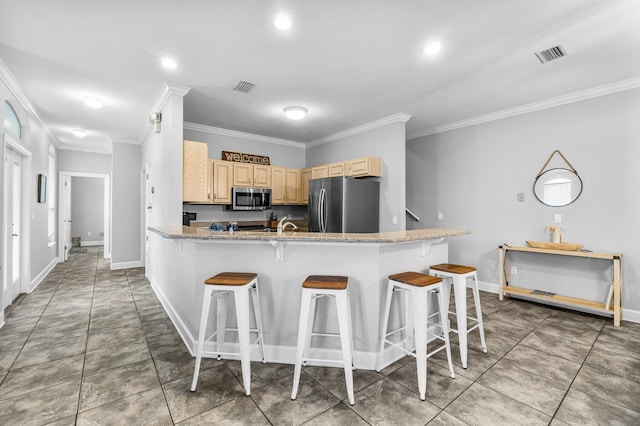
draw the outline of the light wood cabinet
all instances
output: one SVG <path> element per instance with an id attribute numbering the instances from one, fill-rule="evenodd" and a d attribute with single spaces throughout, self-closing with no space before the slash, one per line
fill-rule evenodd
<path id="1" fill-rule="evenodd" d="M 302 169 L 301 172 L 301 204 L 308 204 L 309 200 L 309 181 L 312 177 L 312 169 Z"/>
<path id="2" fill-rule="evenodd" d="M 233 163 L 219 160 L 209 160 L 211 183 L 210 197 L 213 204 L 232 204 L 232 195 L 231 193 L 233 177 Z"/>
<path id="3" fill-rule="evenodd" d="M 377 157 L 364 157 L 360 158 L 346 161 L 345 172 L 345 176 L 382 176 L 381 158 Z"/>
<path id="4" fill-rule="evenodd" d="M 253 164 L 245 163 L 233 163 L 233 186 L 240 187 L 252 187 L 253 181 Z"/>
<path id="5" fill-rule="evenodd" d="M 208 191 L 209 187 L 208 170 L 208 144 L 185 140 L 183 142 L 183 202 L 202 203 L 209 203 L 209 196 Z"/>
<path id="6" fill-rule="evenodd" d="M 272 204 L 285 204 L 286 196 L 286 173 L 287 169 L 283 167 L 277 167 L 273 166 L 275 167 L 271 167 L 271 172 Z"/>
<path id="7" fill-rule="evenodd" d="M 342 176 L 346 175 L 345 174 L 345 162 L 340 162 L 336 163 L 333 163 L 328 165 L 328 173 L 329 177 Z"/>
<path id="8" fill-rule="evenodd" d="M 242 187 L 256 187 L 267 188 L 271 187 L 271 166 L 257 165 L 246 163 L 233 163 L 233 186 Z"/>
<path id="9" fill-rule="evenodd" d="M 329 175 L 328 165 L 325 165 L 321 166 L 317 166 L 312 168 L 312 179 L 323 178 L 328 177 Z"/>
<path id="10" fill-rule="evenodd" d="M 302 199 L 301 176 L 301 169 L 286 169 L 286 184 L 285 199 L 285 203 L 290 205 L 295 204 L 300 204 Z"/>
<path id="11" fill-rule="evenodd" d="M 253 182 L 252 187 L 271 188 L 271 166 L 259 165 L 253 165 Z"/>
<path id="12" fill-rule="evenodd" d="M 301 179 L 301 169 L 278 167 L 273 166 L 271 169 L 272 204 L 296 205 L 301 203 L 302 196 Z"/>

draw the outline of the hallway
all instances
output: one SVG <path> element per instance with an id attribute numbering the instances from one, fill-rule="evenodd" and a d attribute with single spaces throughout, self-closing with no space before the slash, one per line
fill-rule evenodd
<path id="1" fill-rule="evenodd" d="M 456 380 L 449 379 L 442 352 L 429 361 L 427 402 L 418 399 L 414 362 L 407 357 L 380 372 L 355 370 L 356 406 L 347 406 L 341 369 L 305 367 L 298 400 L 289 400 L 293 371 L 292 365 L 252 363 L 252 397 L 245 397 L 241 385 L 239 361 L 204 360 L 197 393 L 189 391 L 194 362 L 145 277 L 143 268 L 111 271 L 99 248 L 89 246 L 86 253 L 73 253 L 68 261 L 57 265 L 35 291 L 18 302 L 0 332 L 0 425 L 46 424 L 65 425 L 106 424 L 278 424 L 417 424 L 448 425 L 481 424 L 639 424 L 640 416 L 640 325 L 624 322 L 621 328 L 613 328 L 611 320 L 514 300 L 499 302 L 494 294 L 482 293 L 482 299 L 489 354 L 481 353 L 477 333 L 470 336 L 469 370 L 463 370 L 457 360 L 457 344 L 453 346 Z"/>

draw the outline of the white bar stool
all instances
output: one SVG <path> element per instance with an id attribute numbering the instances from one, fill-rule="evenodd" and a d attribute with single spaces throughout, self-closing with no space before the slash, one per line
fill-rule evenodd
<path id="1" fill-rule="evenodd" d="M 349 278 L 342 276 L 311 275 L 303 283 L 295 364 L 294 377 L 291 399 L 295 401 L 298 391 L 302 364 L 312 363 L 335 364 L 335 366 L 344 368 L 348 398 L 351 405 L 355 405 L 353 383 L 353 362 L 351 317 L 349 299 L 347 287 Z M 313 332 L 313 322 L 316 300 L 323 297 L 330 297 L 335 298 L 336 302 L 339 327 L 339 334 Z M 305 358 L 305 353 L 309 350 L 311 335 L 329 337 L 340 337 L 343 356 L 342 361 Z"/>
<path id="2" fill-rule="evenodd" d="M 487 353 L 484 331 L 477 277 L 476 268 L 468 266 L 446 263 L 430 266 L 429 274 L 446 279 L 447 283 L 443 286 L 446 303 L 448 308 L 450 289 L 450 284 L 449 279 L 453 282 L 455 298 L 457 329 L 451 328 L 451 331 L 457 333 L 459 337 L 459 341 L 461 361 L 463 368 L 467 369 L 467 334 L 478 328 L 480 336 L 483 353 Z M 466 289 L 468 285 L 472 290 L 475 304 L 476 318 L 467 315 L 466 294 Z M 468 328 L 467 319 L 477 322 L 474 326 Z M 468 278 L 474 280 L 469 284 Z"/>
<path id="3" fill-rule="evenodd" d="M 399 274 L 389 275 L 388 280 L 388 288 L 380 344 L 376 366 L 376 371 L 380 371 L 385 342 L 398 348 L 407 354 L 416 357 L 419 392 L 421 400 L 425 400 L 426 394 L 427 368 L 427 359 L 445 348 L 451 378 L 455 378 L 451 356 L 447 315 L 447 308 L 442 290 L 442 279 L 417 272 L 405 272 Z M 393 293 L 397 291 L 405 293 L 406 308 L 412 307 L 413 315 L 413 332 L 415 340 L 415 353 L 388 339 L 391 335 L 405 330 L 408 324 L 404 324 L 399 328 L 388 333 L 387 330 Z M 437 292 L 439 312 L 430 315 L 428 308 L 428 296 Z M 438 316 L 441 335 L 430 333 L 428 327 L 428 319 L 434 316 Z M 444 345 L 430 352 L 427 351 L 428 336 L 444 341 Z M 405 321 L 409 322 L 408 314 Z"/>
<path id="4" fill-rule="evenodd" d="M 205 341 L 216 336 L 216 352 L 212 353 L 217 355 L 217 359 L 222 359 L 222 356 L 237 356 L 239 353 L 222 352 L 226 331 L 237 331 L 238 335 L 240 350 L 239 354 L 241 362 L 243 384 L 246 395 L 250 396 L 250 384 L 251 380 L 250 365 L 250 354 L 253 347 L 259 343 L 262 362 L 266 363 L 264 352 L 264 344 L 258 297 L 257 274 L 250 273 L 224 272 L 209 278 L 204 282 L 205 286 L 196 355 L 195 367 L 191 391 L 196 390 L 202 355 Z M 217 296 L 217 312 L 216 331 L 207 340 L 205 337 L 212 295 Z M 231 292 L 234 296 L 237 321 L 237 329 L 227 328 L 226 323 L 228 301 L 227 297 Z M 250 308 L 249 293 L 251 289 L 256 324 L 256 329 L 250 329 Z M 252 344 L 250 341 L 250 333 L 257 333 L 258 337 Z"/>

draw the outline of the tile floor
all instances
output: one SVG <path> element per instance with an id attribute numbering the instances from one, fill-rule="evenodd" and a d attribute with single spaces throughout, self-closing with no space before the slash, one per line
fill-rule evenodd
<path id="1" fill-rule="evenodd" d="M 0 425 L 172 424 L 357 425 L 375 424 L 424 425 L 529 425 L 542 424 L 640 425 L 640 324 L 623 323 L 622 328 L 614 328 L 610 320 L 515 300 L 499 302 L 495 294 L 481 294 L 489 354 L 481 353 L 477 336 L 470 336 L 469 368 L 464 371 L 456 361 L 456 380 L 449 379 L 443 352 L 429 361 L 427 402 L 418 399 L 414 362 L 407 357 L 380 372 L 355 370 L 356 406 L 345 405 L 346 394 L 340 369 L 305 367 L 297 401 L 290 401 L 293 367 L 288 365 L 252 363 L 252 397 L 244 397 L 238 361 L 204 361 L 197 393 L 189 392 L 193 361 L 140 269 L 111 271 L 99 248 L 90 248 L 55 268 L 33 293 L 14 304 L 0 333 Z"/>

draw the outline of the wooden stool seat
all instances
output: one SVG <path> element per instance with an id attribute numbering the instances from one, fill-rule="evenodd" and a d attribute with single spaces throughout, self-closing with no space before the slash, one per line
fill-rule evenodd
<path id="1" fill-rule="evenodd" d="M 338 290 L 343 290 L 347 288 L 348 281 L 348 277 L 342 276 L 320 275 L 312 275 L 307 277 L 307 279 L 302 283 L 303 288 L 321 289 Z"/>
<path id="2" fill-rule="evenodd" d="M 453 264 L 449 263 L 440 264 L 431 266 L 430 265 L 430 269 L 454 274 L 465 274 L 470 273 L 476 271 L 475 267 Z"/>
<path id="3" fill-rule="evenodd" d="M 405 272 L 403 273 L 395 274 L 388 277 L 391 280 L 418 287 L 424 287 L 436 284 L 442 282 L 441 278 L 437 277 L 416 272 Z"/>
<path id="4" fill-rule="evenodd" d="M 220 285 L 239 286 L 247 284 L 257 277 L 257 273 L 246 273 L 228 272 L 224 272 L 216 275 L 205 280 L 205 284 L 210 285 Z"/>

